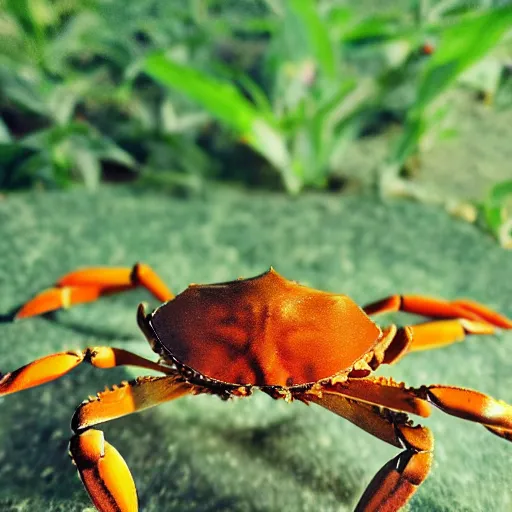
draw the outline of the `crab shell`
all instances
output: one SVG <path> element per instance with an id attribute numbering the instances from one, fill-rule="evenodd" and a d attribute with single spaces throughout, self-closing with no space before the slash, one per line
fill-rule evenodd
<path id="1" fill-rule="evenodd" d="M 146 325 L 151 331 L 150 335 L 156 342 L 156 348 L 169 359 L 193 370 L 210 380 L 238 386 L 276 386 L 287 387 L 307 384 L 350 371 L 354 364 L 373 349 L 381 337 L 381 331 L 359 307 L 347 296 L 319 291 L 286 279 L 271 269 L 258 277 L 211 285 L 190 285 L 186 290 L 158 308 L 147 319 Z"/>

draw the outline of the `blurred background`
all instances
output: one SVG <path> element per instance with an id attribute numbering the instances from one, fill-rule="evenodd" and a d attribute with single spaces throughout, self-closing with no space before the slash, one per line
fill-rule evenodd
<path id="1" fill-rule="evenodd" d="M 271 189 L 294 195 L 311 188 L 337 194 L 376 189 L 385 197 L 406 196 L 425 202 L 434 202 L 469 221 L 476 222 L 506 247 L 511 245 L 511 219 L 506 206 L 512 192 L 512 6 L 506 0 L 402 0 L 385 4 L 375 0 L 346 1 L 272 0 L 192 0 L 188 2 L 161 0 L 0 0 L 0 188 L 7 192 L 28 188 L 47 189 L 77 186 L 92 192 L 104 182 L 129 182 L 185 194 L 200 194 L 215 181 L 226 181 L 240 187 Z"/>

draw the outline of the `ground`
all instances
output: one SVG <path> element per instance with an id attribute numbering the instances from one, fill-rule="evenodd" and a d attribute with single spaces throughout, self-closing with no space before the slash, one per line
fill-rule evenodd
<path id="1" fill-rule="evenodd" d="M 209 189 L 202 198 L 180 199 L 163 194 L 122 187 L 104 188 L 90 196 L 80 190 L 12 195 L 0 201 L 0 290 L 0 369 L 3 373 L 50 352 L 92 345 L 119 346 L 150 355 L 150 350 L 136 326 L 135 309 L 141 299 L 156 304 L 144 291 L 136 291 L 60 312 L 51 318 L 36 318 L 12 323 L 9 317 L 11 311 L 65 272 L 84 265 L 130 265 L 139 260 L 151 264 L 177 293 L 191 282 L 216 282 L 257 275 L 272 265 L 286 277 L 320 289 L 347 293 L 361 304 L 395 292 L 422 293 L 449 298 L 470 297 L 512 316 L 512 257 L 478 229 L 431 206 L 405 201 L 382 202 L 374 196 L 309 194 L 296 198 L 260 192 L 248 193 L 220 188 Z M 370 478 L 397 450 L 320 407 L 276 402 L 259 392 L 249 399 L 227 402 L 208 396 L 190 397 L 105 425 L 106 438 L 125 456 L 138 485 L 141 507 L 144 512 L 201 511 L 351 511 Z M 67 456 L 70 418 L 75 407 L 87 396 L 137 374 L 126 370 L 104 371 L 82 366 L 59 382 L 0 399 L 0 511 L 84 512 L 92 507 Z M 490 434 L 482 427 L 436 412 L 423 423 L 431 427 L 436 438 L 435 461 L 432 473 L 411 502 L 409 511 L 503 511 L 512 509 L 512 445 Z M 412 354 L 397 365 L 380 372 L 413 385 L 441 383 L 472 387 L 512 403 L 511 332 L 476 338 L 436 351 Z"/>

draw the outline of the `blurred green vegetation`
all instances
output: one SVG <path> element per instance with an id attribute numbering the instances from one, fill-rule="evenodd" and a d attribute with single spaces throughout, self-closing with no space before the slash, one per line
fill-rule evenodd
<path id="1" fill-rule="evenodd" d="M 61 187 L 80 180 L 91 190 L 102 180 L 133 180 L 197 191 L 211 178 L 282 188 L 294 194 L 306 187 L 330 188 L 343 173 L 343 157 L 348 148 L 368 134 L 397 132 L 384 160 L 377 167 L 374 181 L 385 194 L 401 193 L 409 172 L 416 172 L 422 151 L 455 132 L 447 121 L 453 90 L 471 87 L 490 108 L 512 106 L 512 5 L 504 1 L 404 0 L 382 7 L 380 3 L 301 0 L 193 0 L 186 2 L 147 0 L 127 3 L 119 0 L 0 0 L 0 188 L 11 189 L 30 186 Z M 477 206 L 484 224 L 507 245 L 511 241 L 505 204 L 512 191 L 508 181 L 491 191 Z"/>

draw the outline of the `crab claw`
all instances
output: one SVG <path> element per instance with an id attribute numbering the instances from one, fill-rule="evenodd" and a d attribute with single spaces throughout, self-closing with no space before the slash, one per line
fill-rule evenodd
<path id="1" fill-rule="evenodd" d="M 70 454 L 78 470 L 81 479 L 88 492 L 93 503 L 99 512 L 138 512 L 138 503 L 136 489 L 132 476 L 124 459 L 114 447 L 105 441 L 103 432 L 92 429 L 73 436 L 70 441 Z"/>

